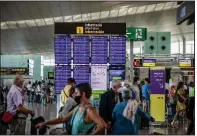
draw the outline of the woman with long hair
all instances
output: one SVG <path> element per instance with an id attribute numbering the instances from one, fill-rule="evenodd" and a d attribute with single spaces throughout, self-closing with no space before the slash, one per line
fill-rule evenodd
<path id="1" fill-rule="evenodd" d="M 174 127 L 178 127 L 176 125 L 177 123 L 176 122 L 179 115 L 181 112 L 181 114 L 184 119 L 186 110 L 186 104 L 185 104 L 187 100 L 187 99 L 185 95 L 186 93 L 185 89 L 184 84 L 183 82 L 179 82 L 177 88 L 175 95 L 177 101 L 176 104 L 176 113 L 173 120 L 171 124 L 173 128 Z"/>
<path id="2" fill-rule="evenodd" d="M 107 127 L 107 126 L 103 119 L 100 117 L 95 108 L 92 107 L 90 103 L 90 98 L 92 94 L 92 90 L 90 85 L 87 83 L 80 83 L 82 84 L 78 84 L 75 89 L 76 96 L 74 97 L 78 97 L 80 100 L 80 104 L 76 107 L 70 112 L 62 117 L 57 118 L 53 120 L 50 120 L 39 124 L 35 126 L 38 128 L 42 128 L 43 126 L 50 125 L 54 125 L 63 123 L 68 121 L 69 119 L 71 127 L 70 130 L 71 130 L 70 134 L 73 135 L 81 135 L 90 134 L 92 135 L 99 134 L 105 130 L 103 129 Z M 96 127 L 97 128 L 93 131 L 92 131 L 95 125 Z"/>

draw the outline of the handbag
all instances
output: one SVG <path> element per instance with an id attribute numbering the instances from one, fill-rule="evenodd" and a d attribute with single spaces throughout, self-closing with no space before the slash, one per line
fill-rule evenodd
<path id="1" fill-rule="evenodd" d="M 16 115 L 9 112 L 4 112 L 2 119 L 3 122 L 9 124 L 11 124 L 15 118 L 16 116 Z"/>

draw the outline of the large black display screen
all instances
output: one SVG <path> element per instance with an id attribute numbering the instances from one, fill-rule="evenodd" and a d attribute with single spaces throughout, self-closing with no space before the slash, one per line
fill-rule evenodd
<path id="1" fill-rule="evenodd" d="M 55 63 L 58 64 L 70 64 L 71 62 L 71 37 L 69 36 L 65 36 L 61 35 L 59 36 L 55 36 L 55 42 L 54 40 L 55 46 L 54 48 L 55 52 Z"/>
<path id="2" fill-rule="evenodd" d="M 55 89 L 56 93 L 61 93 L 61 91 L 65 86 L 67 82 L 68 78 L 71 78 L 71 66 L 67 65 L 63 65 L 65 66 L 56 66 L 55 69 Z"/>
<path id="3" fill-rule="evenodd" d="M 87 66 L 88 65 L 81 66 L 83 65 L 76 65 L 75 67 L 74 65 L 73 76 L 75 79 L 77 83 L 77 84 L 82 83 L 89 83 L 89 75 L 90 77 L 89 69 L 89 65 Z"/>
<path id="4" fill-rule="evenodd" d="M 92 39 L 91 46 L 92 44 L 91 48 L 92 64 L 105 64 L 107 63 L 107 59 L 108 43 L 108 36 L 93 36 Z"/>
<path id="5" fill-rule="evenodd" d="M 109 59 L 110 59 L 109 63 L 112 64 L 125 64 L 126 60 L 126 37 L 124 36 L 112 36 L 111 38 L 110 36 L 109 49 L 110 55 Z"/>
<path id="6" fill-rule="evenodd" d="M 90 53 L 89 48 L 89 37 L 87 36 L 77 36 L 73 38 L 74 53 L 73 62 L 75 64 L 89 64 L 89 51 Z"/>

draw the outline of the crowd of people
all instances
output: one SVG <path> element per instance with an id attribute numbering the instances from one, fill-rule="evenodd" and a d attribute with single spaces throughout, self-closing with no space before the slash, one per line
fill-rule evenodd
<path id="1" fill-rule="evenodd" d="M 101 95 L 98 111 L 92 105 L 91 97 L 92 95 L 92 89 L 89 83 L 76 84 L 75 79 L 72 78 L 68 79 L 66 86 L 61 90 L 61 102 L 62 106 L 59 111 L 59 115 L 57 119 L 50 120 L 36 124 L 35 127 L 40 129 L 48 125 L 64 124 L 63 126 L 66 130 L 66 134 L 74 135 L 97 134 L 120 135 L 139 135 L 139 120 L 155 122 L 155 119 L 149 115 L 151 84 L 148 78 L 141 80 L 137 77 L 134 77 L 133 83 L 126 82 L 122 85 L 121 80 L 112 80 L 110 89 Z M 24 101 L 23 96 L 23 88 L 24 79 L 18 74 L 14 79 L 13 84 L 8 93 L 7 98 L 7 109 L 3 117 L 4 121 L 10 124 L 11 134 L 18 134 L 23 135 L 25 132 L 25 120 L 28 114 L 34 116 L 34 112 L 28 109 L 23 106 Z M 185 118 L 186 116 L 191 122 L 188 131 L 188 135 L 194 131 L 194 83 L 190 83 L 188 87 L 181 82 L 176 86 L 172 84 L 171 90 L 167 91 L 167 98 L 166 103 L 170 103 L 170 108 L 172 112 L 172 126 L 176 128 L 176 123 L 179 117 Z M 36 102 L 44 104 L 47 100 L 50 101 L 51 91 L 46 91 L 45 82 L 36 82 L 32 84 L 30 81 L 27 86 L 27 90 L 30 102 Z M 50 83 L 48 90 L 52 90 L 53 85 Z M 59 133 L 56 133 L 57 136 Z"/>
<path id="2" fill-rule="evenodd" d="M 43 80 L 41 81 L 36 81 L 32 83 L 30 80 L 28 84 L 26 87 L 28 97 L 28 101 L 31 102 L 36 103 L 40 103 L 44 105 L 48 104 L 47 103 L 52 105 L 53 103 L 54 97 L 55 99 L 54 84 L 49 81 L 48 83 L 44 83 L 46 82 Z"/>

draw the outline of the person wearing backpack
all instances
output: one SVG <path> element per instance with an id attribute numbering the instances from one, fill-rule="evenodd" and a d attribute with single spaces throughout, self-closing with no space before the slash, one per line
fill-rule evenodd
<path id="1" fill-rule="evenodd" d="M 177 123 L 176 122 L 179 115 L 181 112 L 183 119 L 185 116 L 186 108 L 186 104 L 185 104 L 187 101 L 187 99 L 185 95 L 186 94 L 185 87 L 183 82 L 179 82 L 177 88 L 175 95 L 176 109 L 176 113 L 173 120 L 171 124 L 173 128 L 174 127 L 178 127 L 176 125 Z"/>
<path id="2" fill-rule="evenodd" d="M 37 128 L 41 128 L 47 125 L 53 125 L 60 124 L 69 120 L 71 120 L 70 122 L 70 126 L 67 132 L 71 135 L 85 135 L 89 134 L 94 135 L 99 134 L 104 131 L 105 128 L 107 128 L 107 126 L 103 119 L 100 117 L 95 108 L 92 107 L 90 103 L 90 99 L 92 94 L 92 90 L 90 85 L 87 83 L 80 83 L 82 84 L 78 84 L 75 89 L 75 97 L 80 100 L 80 104 L 76 107 L 70 112 L 68 114 L 53 120 L 45 121 L 44 123 L 40 123 L 37 125 L 36 126 Z M 96 125 L 96 129 L 95 127 Z"/>

